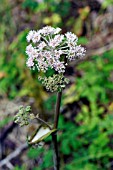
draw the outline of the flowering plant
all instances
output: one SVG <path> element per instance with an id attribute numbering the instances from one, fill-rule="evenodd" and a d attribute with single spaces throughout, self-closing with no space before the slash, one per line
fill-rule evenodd
<path id="1" fill-rule="evenodd" d="M 44 77 L 46 78 L 39 77 L 40 80 L 42 80 L 42 84 L 46 87 L 47 90 L 54 91 L 61 91 L 62 87 L 63 89 L 68 82 L 68 81 L 63 75 L 68 64 L 68 62 L 76 59 L 81 58 L 84 56 L 86 51 L 84 47 L 81 47 L 81 45 L 77 45 L 78 37 L 74 34 L 70 32 L 65 33 L 64 35 L 60 34 L 61 30 L 60 28 L 54 28 L 50 26 L 47 26 L 37 31 L 33 30 L 29 32 L 27 36 L 27 40 L 30 44 L 26 47 L 26 53 L 28 56 L 27 63 L 26 61 L 27 66 L 31 69 L 38 69 L 38 71 L 46 72 L 50 68 L 54 70 L 56 75 L 57 76 L 49 77 L 50 78 Z M 52 87 L 50 87 L 50 84 L 52 84 Z"/>
<path id="2" fill-rule="evenodd" d="M 54 170 L 59 170 L 60 164 L 59 166 L 58 146 L 57 139 L 57 135 L 56 133 L 58 125 L 60 110 L 60 106 L 62 94 L 62 90 L 69 81 L 64 75 L 67 66 L 69 61 L 76 60 L 76 59 L 84 57 L 86 51 L 84 47 L 80 47 L 82 46 L 77 44 L 78 39 L 76 35 L 70 32 L 65 33 L 64 35 L 60 33 L 61 29 L 59 28 L 54 28 L 50 26 L 47 26 L 37 31 L 33 30 L 29 32 L 27 36 L 27 40 L 30 44 L 26 47 L 26 53 L 28 56 L 27 63 L 26 61 L 27 66 L 31 69 L 36 69 L 40 72 L 46 72 L 50 69 L 54 69 L 54 73 L 52 76 L 46 77 L 39 76 L 39 79 L 46 88 L 46 89 L 52 91 L 50 92 L 58 91 L 57 99 L 56 104 L 56 110 L 54 116 L 54 122 L 52 126 L 51 126 L 46 122 L 40 118 L 38 114 L 35 116 L 32 112 L 31 114 L 31 109 L 29 106 L 25 108 L 22 106 L 19 111 L 18 115 L 15 116 L 15 122 L 20 124 L 20 126 L 28 125 L 29 124 L 31 120 L 36 119 L 46 126 L 46 127 L 42 126 L 38 129 L 32 137 L 28 140 L 29 144 L 34 145 L 32 144 L 37 144 L 47 137 L 47 136 L 52 135 L 53 146 L 54 154 Z"/>

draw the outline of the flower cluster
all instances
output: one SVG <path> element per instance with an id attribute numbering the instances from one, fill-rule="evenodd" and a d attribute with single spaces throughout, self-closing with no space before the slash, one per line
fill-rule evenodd
<path id="1" fill-rule="evenodd" d="M 47 77 L 41 78 L 43 77 L 39 77 L 39 81 L 40 79 L 42 83 L 46 88 L 46 89 L 52 92 L 59 91 L 61 91 L 64 87 L 65 89 L 66 84 L 70 83 L 68 82 L 70 81 L 61 74 L 55 74 L 51 77 L 50 75 L 47 79 Z"/>
<path id="2" fill-rule="evenodd" d="M 67 63 L 63 62 L 65 56 L 69 61 L 74 60 L 77 58 L 80 58 L 84 56 L 86 51 L 84 48 L 77 44 L 78 39 L 76 35 L 70 32 L 68 32 L 64 35 L 58 33 L 62 30 L 59 28 L 54 28 L 50 26 L 47 26 L 37 31 L 30 31 L 27 36 L 27 41 L 32 43 L 26 47 L 26 52 L 28 56 L 27 65 L 30 68 L 37 68 L 39 72 L 40 71 L 46 72 L 49 68 L 55 69 L 54 70 L 59 73 L 63 73 L 65 72 L 65 68 Z"/>
<path id="3" fill-rule="evenodd" d="M 75 60 L 75 59 L 84 57 L 86 51 L 84 47 L 81 47 L 81 45 L 77 45 L 77 43 L 78 39 L 76 35 L 70 32 L 65 33 L 64 35 L 62 34 L 60 34 L 61 29 L 59 28 L 54 28 L 50 26 L 46 26 L 41 29 L 36 31 L 32 30 L 28 33 L 27 37 L 27 41 L 30 43 L 26 48 L 26 53 L 28 56 L 27 63 L 26 61 L 27 66 L 31 69 L 38 69 L 38 71 L 46 72 L 49 68 L 53 69 L 56 73 L 61 75 L 62 76 L 65 71 L 68 61 L 70 61 Z M 52 78 L 54 79 L 55 77 L 44 78 L 42 82 L 44 83 L 47 89 L 51 89 L 52 90 L 50 91 L 55 91 L 56 88 L 57 90 L 62 87 L 60 86 L 62 85 L 55 84 L 55 81 L 53 81 L 52 84 L 49 83 Z M 52 87 L 47 87 L 49 86 L 47 85 L 51 86 Z M 53 89 L 52 85 L 53 87 L 54 85 L 54 90 Z M 62 77 L 61 80 L 63 80 Z"/>
<path id="4" fill-rule="evenodd" d="M 19 124 L 21 127 L 29 124 L 31 120 L 35 119 L 35 118 L 39 116 L 37 114 L 36 116 L 32 113 L 31 112 L 31 106 L 27 106 L 25 109 L 23 106 L 20 106 L 18 114 L 14 117 L 14 122 Z"/>

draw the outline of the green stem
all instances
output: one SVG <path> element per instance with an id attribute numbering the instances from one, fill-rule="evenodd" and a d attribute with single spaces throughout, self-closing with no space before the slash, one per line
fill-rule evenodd
<path id="1" fill-rule="evenodd" d="M 56 130 L 58 126 L 58 122 L 60 113 L 60 106 L 62 94 L 62 92 L 58 92 L 57 97 L 56 109 L 54 123 L 54 127 Z"/>
<path id="2" fill-rule="evenodd" d="M 57 133 L 56 132 L 52 134 L 53 149 L 54 153 L 53 157 L 54 163 L 54 170 L 59 170 L 60 166 L 60 162 L 58 152 L 58 148 L 57 137 Z M 60 106 L 62 94 L 62 92 L 58 92 L 57 98 L 56 109 L 54 121 L 54 129 L 57 129 L 58 128 L 58 124 L 60 112 Z"/>
<path id="3" fill-rule="evenodd" d="M 58 148 L 57 137 L 57 133 L 53 133 L 52 135 L 53 149 L 53 156 L 54 166 L 54 170 L 59 170 L 60 168 L 60 162 L 58 152 Z"/>

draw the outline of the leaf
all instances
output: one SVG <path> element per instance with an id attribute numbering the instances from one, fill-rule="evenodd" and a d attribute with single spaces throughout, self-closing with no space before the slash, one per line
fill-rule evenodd
<path id="1" fill-rule="evenodd" d="M 80 18 L 83 20 L 85 20 L 89 14 L 90 10 L 90 8 L 91 7 L 87 6 L 83 8 L 80 8 L 79 10 Z"/>
<path id="2" fill-rule="evenodd" d="M 31 146 L 27 153 L 27 156 L 31 159 L 35 159 L 39 156 L 42 151 L 43 153 L 43 148 L 33 148 Z"/>
<path id="3" fill-rule="evenodd" d="M 61 23 L 61 18 L 59 14 L 55 13 L 54 13 L 51 18 L 52 22 L 52 23 L 56 24 Z"/>
<path id="4" fill-rule="evenodd" d="M 79 37 L 78 42 L 78 44 L 81 44 L 86 45 L 88 43 L 88 39 L 85 37 Z"/>
<path id="5" fill-rule="evenodd" d="M 74 25 L 73 32 L 78 36 L 80 36 L 82 34 L 83 28 L 83 21 L 80 17 L 78 18 L 77 18 Z"/>
<path id="6" fill-rule="evenodd" d="M 113 4 L 113 0 L 104 0 L 102 3 L 102 8 L 104 9 L 108 7 Z"/>
<path id="7" fill-rule="evenodd" d="M 50 17 L 46 17 L 43 19 L 43 23 L 46 24 L 50 24 L 51 23 L 56 24 L 61 23 L 61 18 L 59 14 L 55 13 Z"/>
<path id="8" fill-rule="evenodd" d="M 36 144 L 40 142 L 45 139 L 54 132 L 57 130 L 55 129 L 50 130 L 48 127 L 40 126 L 33 136 L 32 135 L 28 141 L 28 143 L 32 145 L 32 144 Z"/>

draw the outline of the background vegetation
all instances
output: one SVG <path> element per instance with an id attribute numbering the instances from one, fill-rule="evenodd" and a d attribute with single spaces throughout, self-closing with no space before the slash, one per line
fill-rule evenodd
<path id="1" fill-rule="evenodd" d="M 21 129 L 14 124 L 12 120 L 20 104 L 24 105 L 28 104 L 32 105 L 35 113 L 39 112 L 40 116 L 44 117 L 46 121 L 53 121 L 54 107 L 56 99 L 56 94 L 47 93 L 38 80 L 38 73 L 34 71 L 30 71 L 26 66 L 26 60 L 27 56 L 25 54 L 26 40 L 26 36 L 29 30 L 34 29 L 39 29 L 46 25 L 57 26 L 62 28 L 64 33 L 67 31 L 73 31 L 79 38 L 79 42 L 87 48 L 87 54 L 84 60 L 71 63 L 67 71 L 66 76 L 70 79 L 70 83 L 64 91 L 62 102 L 58 136 L 61 165 L 61 170 L 113 170 L 113 28 L 113 0 L 59 0 L 1 0 L 0 11 L 0 93 L 0 157 L 1 161 L 23 144 L 26 140 L 27 132 L 32 133 L 36 127 L 33 125 L 25 129 Z M 21 149 L 21 154 L 8 161 L 1 168 L 1 170 L 6 170 L 10 169 L 17 170 L 53 170 L 52 151 L 51 138 L 49 137 L 42 148 L 24 148 L 24 153 Z"/>

